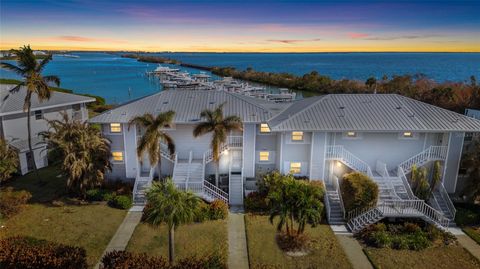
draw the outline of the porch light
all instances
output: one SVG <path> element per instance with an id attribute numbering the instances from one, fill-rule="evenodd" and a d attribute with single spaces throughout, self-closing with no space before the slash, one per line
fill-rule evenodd
<path id="1" fill-rule="evenodd" d="M 224 150 L 223 154 L 224 153 L 226 155 L 228 155 L 228 150 Z"/>
<path id="2" fill-rule="evenodd" d="M 352 131 L 348 131 L 350 132 L 347 132 L 347 136 L 350 137 L 355 137 L 356 135 L 356 133 Z"/>
<path id="3" fill-rule="evenodd" d="M 404 132 L 403 135 L 405 137 L 412 137 L 413 136 L 412 132 Z"/>
<path id="4" fill-rule="evenodd" d="M 342 165 L 343 164 L 339 161 L 337 161 L 336 164 L 337 167 L 341 167 Z"/>

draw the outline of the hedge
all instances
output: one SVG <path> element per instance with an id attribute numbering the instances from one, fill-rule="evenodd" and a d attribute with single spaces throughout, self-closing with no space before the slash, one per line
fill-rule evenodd
<path id="1" fill-rule="evenodd" d="M 361 209 L 369 207 L 377 203 L 379 192 L 378 185 L 371 179 L 366 175 L 362 173 L 355 172 L 353 173 L 349 173 L 344 176 L 340 186 L 341 188 L 341 192 L 345 208 L 347 212 L 356 209 Z"/>
<path id="2" fill-rule="evenodd" d="M 208 269 L 223 269 L 227 267 L 218 255 L 213 255 L 205 257 L 192 257 L 181 259 L 170 265 L 164 257 L 153 257 L 149 256 L 144 253 L 139 254 L 123 251 L 113 251 L 106 254 L 102 259 L 102 264 L 99 268 L 106 269 L 128 268 L 131 269 Z"/>
<path id="3" fill-rule="evenodd" d="M 0 216 L 10 217 L 20 212 L 22 208 L 28 201 L 32 196 L 28 191 L 13 191 L 13 188 L 10 187 L 1 192 L 0 199 Z"/>
<path id="4" fill-rule="evenodd" d="M 7 269 L 16 269 L 20 268 L 25 269 L 71 269 L 82 269 L 87 268 L 86 251 L 82 248 L 65 245 L 29 237 L 11 237 L 0 240 L 0 268 Z"/>

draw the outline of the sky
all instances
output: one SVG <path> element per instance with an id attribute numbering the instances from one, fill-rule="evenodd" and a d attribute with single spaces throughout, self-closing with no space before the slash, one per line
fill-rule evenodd
<path id="1" fill-rule="evenodd" d="M 186 1 L 66 0 L 62 1 L 44 0 L 33 1 L 21 0 L 0 0 L 0 49 L 9 49 L 28 44 L 34 49 L 93 50 L 185 51 L 190 52 L 367 52 L 385 51 L 480 52 L 480 0 L 462 1 L 316 1 L 253 1 L 249 0 L 237 1 Z"/>

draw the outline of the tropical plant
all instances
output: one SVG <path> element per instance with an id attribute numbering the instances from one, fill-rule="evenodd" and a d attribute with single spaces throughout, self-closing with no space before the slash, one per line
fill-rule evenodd
<path id="1" fill-rule="evenodd" d="M 99 186 L 104 182 L 105 174 L 108 170 L 111 170 L 110 155 L 110 144 L 109 140 L 103 137 L 98 129 L 86 123 L 70 119 L 66 113 L 62 113 L 62 120 L 49 120 L 48 123 L 50 127 L 49 131 L 39 133 L 47 142 L 50 153 L 58 157 L 61 162 L 61 169 L 67 176 L 67 186 L 71 191 L 80 195 L 85 199 L 87 190 Z"/>
<path id="2" fill-rule="evenodd" d="M 242 131 L 242 123 L 241 119 L 237 116 L 230 116 L 224 117 L 223 109 L 225 102 L 213 110 L 205 109 L 207 110 L 202 111 L 200 116 L 206 120 L 198 124 L 195 128 L 193 132 L 194 138 L 208 133 L 212 133 L 212 137 L 211 144 L 213 155 L 213 160 L 216 165 L 215 181 L 215 185 L 218 186 L 219 170 L 220 150 L 221 146 L 227 142 L 227 137 L 229 132 L 234 131 Z"/>
<path id="3" fill-rule="evenodd" d="M 379 193 L 379 189 L 377 184 L 370 178 L 366 175 L 362 173 L 356 172 L 355 172 L 344 175 L 340 186 L 344 205 L 346 210 L 349 211 L 357 209 L 362 209 L 370 207 L 376 204 L 378 200 Z"/>
<path id="4" fill-rule="evenodd" d="M 377 89 L 377 81 L 375 77 L 370 77 L 366 80 L 365 85 L 370 89 L 372 89 L 374 85 L 375 86 L 374 89 L 374 93 L 376 93 Z"/>
<path id="5" fill-rule="evenodd" d="M 167 224 L 169 233 L 169 259 L 170 263 L 173 263 L 175 254 L 174 253 L 174 231 L 179 225 L 192 222 L 195 218 L 197 212 L 197 208 L 200 202 L 199 198 L 189 191 L 182 191 L 177 189 L 169 177 L 165 182 L 154 182 L 146 194 L 147 200 L 147 204 L 144 210 L 144 220 L 154 226 L 158 226 L 163 223 Z"/>
<path id="6" fill-rule="evenodd" d="M 427 178 L 428 172 L 426 168 L 425 167 L 417 168 L 416 165 L 413 165 L 411 171 L 411 177 L 410 179 L 414 195 L 420 199 L 427 201 L 431 197 L 432 191 L 431 193 L 431 188 Z"/>
<path id="7" fill-rule="evenodd" d="M 320 223 L 324 206 L 322 202 L 324 190 L 317 185 L 313 185 L 308 182 L 304 181 L 295 180 L 292 175 L 284 175 L 281 181 L 277 183 L 277 187 L 270 190 L 267 197 L 270 209 L 270 217 L 269 219 L 272 224 L 275 218 L 279 218 L 277 225 L 277 230 L 281 232 L 285 226 L 286 235 L 291 237 L 300 235 L 304 232 L 306 224 L 309 224 L 313 227 Z M 296 222 L 297 227 L 294 226 Z"/>
<path id="8" fill-rule="evenodd" d="M 5 140 L 0 138 L 0 183 L 10 178 L 12 174 L 16 172 L 19 164 L 17 152 L 11 147 L 8 144 Z"/>
<path id="9" fill-rule="evenodd" d="M 130 120 L 128 129 L 134 124 L 136 124 L 145 129 L 145 133 L 143 134 L 137 147 L 137 155 L 142 163 L 144 153 L 147 152 L 149 159 L 150 165 L 157 164 L 159 176 L 161 176 L 161 142 L 166 143 L 169 152 L 172 156 L 175 151 L 175 144 L 171 136 L 164 132 L 164 129 L 172 126 L 175 113 L 174 111 L 166 111 L 168 112 L 159 113 L 156 117 L 148 113 L 141 116 L 137 116 Z"/>
<path id="10" fill-rule="evenodd" d="M 473 201 L 476 201 L 480 199 L 480 141 L 475 141 L 471 146 L 468 152 L 464 157 L 462 161 L 462 166 L 467 168 L 467 172 L 468 180 L 466 185 L 463 191 L 463 195 L 465 195 Z"/>
<path id="11" fill-rule="evenodd" d="M 21 87 L 25 87 L 27 91 L 23 108 L 27 115 L 27 125 L 28 145 L 31 156 L 34 156 L 31 137 L 31 101 L 32 95 L 37 95 L 38 102 L 42 102 L 49 99 L 52 91 L 49 84 L 54 83 L 57 87 L 60 83 L 60 79 L 56 76 L 52 75 L 46 76 L 42 76 L 42 72 L 47 64 L 52 60 L 52 54 L 47 55 L 44 59 L 39 62 L 37 61 L 32 49 L 28 46 L 24 46 L 19 49 L 12 50 L 10 51 L 16 55 L 16 59 L 18 66 L 5 62 L 0 62 L 0 67 L 1 67 L 14 72 L 24 79 L 9 91 L 12 92 L 17 92 Z M 40 180 L 36 165 L 35 160 L 31 161 L 37 178 Z"/>
<path id="12" fill-rule="evenodd" d="M 430 192 L 433 193 L 436 188 L 439 185 L 437 184 L 441 184 L 441 165 L 440 161 L 435 161 L 434 164 L 432 172 L 432 178 L 430 186 Z"/>

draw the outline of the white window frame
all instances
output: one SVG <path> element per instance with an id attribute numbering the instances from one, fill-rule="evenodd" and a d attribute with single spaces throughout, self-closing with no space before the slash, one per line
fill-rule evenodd
<path id="1" fill-rule="evenodd" d="M 289 169 L 289 173 L 295 175 L 303 174 L 302 173 L 302 162 L 290 162 Z M 293 174 L 292 169 L 299 169 L 298 172 L 299 173 L 294 173 Z M 300 167 L 296 167 L 292 168 L 293 163 L 294 164 L 298 164 L 299 166 Z"/>
<path id="2" fill-rule="evenodd" d="M 259 129 L 257 130 L 259 130 L 259 134 L 264 135 L 268 135 L 272 133 L 270 128 L 267 123 L 260 123 Z M 262 127 L 262 125 L 266 125 L 266 128 L 268 128 L 268 133 L 266 130 L 265 132 L 261 130 L 263 129 L 261 128 L 265 128 L 265 126 Z"/>
<path id="3" fill-rule="evenodd" d="M 41 110 L 35 110 L 34 113 L 35 120 L 40 120 L 44 119 L 43 115 L 43 111 Z"/>
<path id="4" fill-rule="evenodd" d="M 344 132 L 342 136 L 344 140 L 345 139 L 348 139 L 352 140 L 361 139 L 363 138 L 363 134 L 359 132 L 353 131 L 347 131 L 349 132 Z M 355 134 L 355 136 L 351 136 L 348 134 L 353 133 Z"/>
<path id="5" fill-rule="evenodd" d="M 404 131 L 406 132 L 402 132 L 398 134 L 398 138 L 402 140 L 418 140 L 419 136 L 419 133 L 414 132 L 410 131 Z M 406 133 L 410 133 L 412 135 L 410 136 L 405 136 Z"/>
<path id="6" fill-rule="evenodd" d="M 270 162 L 270 155 L 271 155 L 269 151 L 259 151 L 259 162 L 264 163 Z M 264 154 L 266 153 L 267 160 L 266 158 L 266 160 L 262 160 L 262 153 Z"/>
<path id="7" fill-rule="evenodd" d="M 123 151 L 112 151 L 112 162 L 117 163 L 124 163 L 125 157 L 125 155 Z M 115 153 L 121 153 L 122 160 L 115 160 L 114 152 Z"/>
<path id="8" fill-rule="evenodd" d="M 111 123 L 108 125 L 109 131 L 109 133 L 112 134 L 122 134 L 122 124 L 120 123 Z M 112 125 L 114 124 L 118 124 L 119 126 L 119 131 L 112 131 Z M 114 128 L 116 128 L 115 126 Z"/>
<path id="9" fill-rule="evenodd" d="M 305 133 L 302 131 L 292 131 L 291 134 L 291 142 L 296 143 L 300 143 L 304 142 L 305 138 Z M 301 139 L 294 139 L 294 136 L 301 136 Z M 295 134 L 296 133 L 298 134 Z"/>

